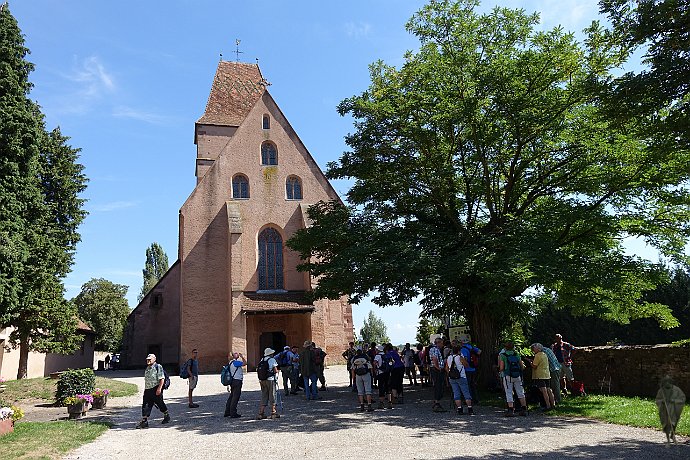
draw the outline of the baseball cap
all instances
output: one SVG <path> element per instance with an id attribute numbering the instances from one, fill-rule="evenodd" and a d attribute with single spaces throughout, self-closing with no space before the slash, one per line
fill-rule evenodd
<path id="1" fill-rule="evenodd" d="M 155 354 L 148 354 L 146 358 L 146 360 L 151 360 L 155 361 L 156 359 L 156 358 Z"/>

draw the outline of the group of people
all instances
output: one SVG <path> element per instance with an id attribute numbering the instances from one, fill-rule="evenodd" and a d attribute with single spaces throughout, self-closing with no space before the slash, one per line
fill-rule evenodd
<path id="1" fill-rule="evenodd" d="M 431 385 L 433 389 L 433 412 L 447 412 L 441 403 L 446 388 L 451 388 L 455 411 L 460 414 L 474 415 L 473 404 L 478 403 L 477 378 L 478 363 L 482 351 L 468 341 L 449 340 L 438 337 L 428 346 L 417 345 L 415 351 L 408 342 L 401 351 L 390 344 L 366 344 L 356 347 L 352 341 L 342 355 L 346 360 L 350 387 L 357 393 L 361 411 L 374 411 L 374 389 L 378 389 L 378 409 L 392 408 L 394 404 L 404 404 L 403 380 L 407 377 L 410 385 Z M 543 397 L 546 411 L 552 410 L 561 401 L 561 389 L 566 390 L 567 381 L 574 382 L 571 353 L 576 349 L 558 334 L 553 345 L 547 348 L 538 343 L 532 344 L 533 359 L 520 356 L 510 341 L 498 354 L 497 371 L 506 395 L 507 416 L 528 414 L 523 383 L 523 372 L 528 366 L 532 368 L 532 381 Z M 266 348 L 256 368 L 262 393 L 257 419 L 280 418 L 277 408 L 281 381 L 285 396 L 296 395 L 301 386 L 307 400 L 320 399 L 318 382 L 322 391 L 326 389 L 324 370 L 326 352 L 307 339 L 300 350 L 297 346 L 286 346 L 278 353 L 270 347 Z M 150 354 L 147 358 L 141 420 L 137 427 L 146 429 L 153 405 L 157 406 L 164 415 L 163 424 L 171 420 L 163 398 L 163 387 L 166 376 L 162 366 L 156 363 L 156 355 Z M 242 417 L 237 411 L 247 361 L 240 352 L 231 352 L 221 375 L 230 394 L 226 403 L 224 416 L 234 418 Z M 194 349 L 191 356 L 181 367 L 180 375 L 188 380 L 188 406 L 193 409 L 199 407 L 193 400 L 193 393 L 198 381 L 198 350 Z M 515 396 L 521 407 L 515 408 Z"/>

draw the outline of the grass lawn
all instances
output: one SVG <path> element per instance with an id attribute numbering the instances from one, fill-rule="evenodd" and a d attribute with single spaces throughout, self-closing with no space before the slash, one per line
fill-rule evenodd
<path id="1" fill-rule="evenodd" d="M 583 397 L 575 396 L 565 397 L 556 411 L 551 415 L 579 416 L 627 426 L 642 427 L 661 429 L 657 406 L 653 398 L 646 398 L 602 395 L 591 394 Z M 690 436 L 690 403 L 686 405 L 676 430 L 678 435 Z M 492 393 L 482 393 L 482 403 L 503 408 L 505 404 L 504 400 Z"/>
<path id="2" fill-rule="evenodd" d="M 57 380 L 40 377 L 39 378 L 5 381 L 6 388 L 5 392 L 0 394 L 0 399 L 10 403 L 20 402 L 25 399 L 42 399 L 52 401 L 54 397 Z M 138 390 L 136 385 L 107 378 L 97 376 L 95 386 L 98 388 L 105 388 L 110 389 L 112 397 L 130 396 L 136 394 Z"/>
<path id="3" fill-rule="evenodd" d="M 103 423 L 63 421 L 49 422 L 20 422 L 16 422 L 14 432 L 0 437 L 0 460 L 11 459 L 59 459 L 68 452 L 95 439 L 108 429 L 108 425 Z"/>

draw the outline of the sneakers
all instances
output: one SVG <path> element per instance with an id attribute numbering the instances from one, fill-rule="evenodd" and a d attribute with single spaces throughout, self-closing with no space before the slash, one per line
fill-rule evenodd
<path id="1" fill-rule="evenodd" d="M 464 413 L 463 408 L 461 407 L 457 407 L 456 410 L 457 415 L 463 415 Z"/>
<path id="2" fill-rule="evenodd" d="M 262 413 L 258 415 L 257 420 L 262 420 L 267 418 L 268 417 L 264 414 Z"/>
<path id="3" fill-rule="evenodd" d="M 136 429 L 144 429 L 149 427 L 148 422 L 147 420 L 142 420 L 136 425 Z"/>
<path id="4" fill-rule="evenodd" d="M 368 404 L 367 408 L 367 412 L 373 412 L 374 410 L 371 404 Z"/>
<path id="5" fill-rule="evenodd" d="M 280 414 L 276 412 L 275 412 L 271 414 L 270 418 L 272 419 L 276 419 L 280 418 Z"/>
<path id="6" fill-rule="evenodd" d="M 163 424 L 167 424 L 169 423 L 171 419 L 169 414 L 165 414 L 163 419 L 161 423 Z"/>
<path id="7" fill-rule="evenodd" d="M 187 406 L 190 408 L 198 408 L 199 406 L 198 404 L 194 403 L 190 404 Z"/>

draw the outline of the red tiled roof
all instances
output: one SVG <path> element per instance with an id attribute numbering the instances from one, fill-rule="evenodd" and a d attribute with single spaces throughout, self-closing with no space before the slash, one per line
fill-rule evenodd
<path id="1" fill-rule="evenodd" d="M 250 64 L 235 62 L 221 61 L 218 65 L 204 114 L 196 123 L 227 126 L 239 126 L 246 117 L 251 109 L 264 92 L 266 83 L 257 64 Z"/>
<path id="2" fill-rule="evenodd" d="M 93 332 L 93 331 L 84 321 L 79 318 L 77 318 L 78 323 L 77 328 L 77 330 L 84 331 L 88 331 Z"/>
<path id="3" fill-rule="evenodd" d="M 247 314 L 272 313 L 309 312 L 313 312 L 315 308 L 312 302 L 307 299 L 303 293 L 279 293 L 273 294 L 251 293 L 245 293 L 240 296 L 241 306 L 241 311 Z"/>

